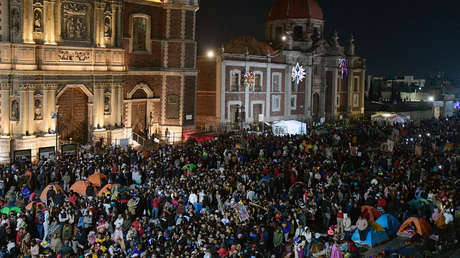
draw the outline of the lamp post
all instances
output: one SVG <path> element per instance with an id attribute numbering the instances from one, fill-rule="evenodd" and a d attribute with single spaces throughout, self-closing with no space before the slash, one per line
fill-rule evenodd
<path id="1" fill-rule="evenodd" d="M 52 119 L 56 119 L 56 126 L 55 130 L 56 140 L 56 145 L 55 156 L 57 156 L 58 152 L 58 124 L 59 118 L 62 118 L 63 116 L 63 114 L 52 112 L 51 113 L 51 117 Z"/>

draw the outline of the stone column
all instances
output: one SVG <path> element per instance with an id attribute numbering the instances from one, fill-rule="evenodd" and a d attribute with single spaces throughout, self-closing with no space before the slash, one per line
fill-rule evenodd
<path id="1" fill-rule="evenodd" d="M 10 100 L 9 96 L 10 86 L 6 85 L 1 85 L 1 114 L 0 112 L 2 125 L 1 128 L 1 134 L 4 135 L 8 135 L 10 132 Z"/>
<path id="2" fill-rule="evenodd" d="M 42 111 L 42 116 L 43 122 L 42 120 L 43 125 L 42 127 L 45 132 L 46 134 L 50 128 L 50 114 L 48 106 L 49 104 L 49 98 L 50 90 L 48 89 L 43 89 Z"/>
<path id="3" fill-rule="evenodd" d="M 360 103 L 361 113 L 364 114 L 364 101 L 365 83 L 365 70 L 362 70 L 360 74 L 361 75 L 360 78 Z"/>
<path id="4" fill-rule="evenodd" d="M 24 4 L 23 29 L 23 37 L 24 43 L 35 43 L 33 39 L 33 21 L 34 17 L 33 10 L 33 0 L 24 0 Z"/>
<path id="5" fill-rule="evenodd" d="M 117 108 L 117 114 L 116 123 L 121 126 L 122 125 L 122 121 L 124 109 L 123 86 L 121 85 L 117 85 L 117 99 L 118 103 Z"/>
<path id="6" fill-rule="evenodd" d="M 127 128 L 131 128 L 132 126 L 132 102 L 129 102 L 127 106 L 127 110 L 126 123 L 125 127 Z M 164 124 L 164 122 L 161 123 Z"/>
<path id="7" fill-rule="evenodd" d="M 319 116 L 324 118 L 325 114 L 326 94 L 327 81 L 326 80 L 325 71 L 320 71 L 321 75 L 320 75 L 322 79 L 321 80 L 319 102 Z"/>
<path id="8" fill-rule="evenodd" d="M 110 117 L 110 123 L 113 127 L 115 125 L 117 118 L 116 120 L 118 113 L 118 108 L 117 108 L 119 105 L 117 97 L 118 93 L 117 85 L 111 85 L 111 93 L 110 100 L 111 98 L 110 104 L 111 102 L 110 112 L 111 110 Z"/>
<path id="9" fill-rule="evenodd" d="M 332 86 L 332 115 L 334 119 L 336 118 L 337 114 L 337 104 L 338 78 L 338 69 L 336 68 L 334 69 L 333 70 L 333 76 L 332 81 L 333 79 Z"/>
<path id="10" fill-rule="evenodd" d="M 29 131 L 30 135 L 33 135 L 35 132 L 35 125 L 34 118 L 35 120 L 34 113 L 35 115 L 34 108 L 34 98 L 33 89 L 29 87 L 27 90 L 26 95 L 28 100 L 27 101 L 27 105 L 26 109 L 28 110 L 27 123 L 27 130 Z"/>
<path id="11" fill-rule="evenodd" d="M 61 40 L 61 5 L 62 7 L 61 1 L 59 1 L 55 4 L 54 13 L 54 24 L 55 36 L 55 40 L 56 42 L 60 42 Z"/>
<path id="12" fill-rule="evenodd" d="M 95 2 L 94 19 L 95 23 L 94 27 L 95 31 L 95 42 L 98 47 L 105 47 L 104 39 L 103 22 L 103 11 L 104 13 L 103 3 L 99 2 Z"/>
<path id="13" fill-rule="evenodd" d="M 290 104 L 291 89 L 291 77 L 292 65 L 288 65 L 285 70 L 284 83 L 285 87 L 284 88 L 284 114 L 281 115 L 285 117 L 284 119 L 286 119 L 287 116 L 290 116 L 290 105 L 289 106 L 288 103 Z M 281 102 L 280 105 L 281 107 Z"/>
<path id="14" fill-rule="evenodd" d="M 27 126 L 27 122 L 26 120 L 28 117 L 27 111 L 28 111 L 26 103 L 27 99 L 27 92 L 23 85 L 18 91 L 20 96 L 19 101 L 19 116 L 20 132 L 18 132 L 22 135 L 25 135 L 27 130 L 28 130 Z"/>
<path id="15" fill-rule="evenodd" d="M 110 47 L 115 47 L 116 43 L 115 39 L 117 36 L 117 27 L 116 27 L 118 19 L 118 8 L 116 4 L 112 3 L 111 6 L 112 11 L 111 28 L 112 34 L 111 32 L 110 43 Z M 107 4 L 109 4 L 108 2 Z M 104 22 L 105 24 L 105 21 Z"/>
<path id="16" fill-rule="evenodd" d="M 271 72 L 271 68 L 270 64 L 268 65 L 267 66 L 267 73 L 266 86 L 266 90 L 265 113 L 264 121 L 268 121 L 270 117 L 271 105 L 271 81 L 272 77 Z"/>
<path id="17" fill-rule="evenodd" d="M 49 117 L 50 121 L 50 129 L 54 131 L 56 131 L 57 119 L 51 119 L 50 117 L 52 112 L 57 113 L 56 107 L 57 105 L 56 94 L 57 96 L 57 88 L 58 87 L 54 86 L 48 91 L 49 101 L 49 103 L 44 102 L 48 107 L 48 113 L 44 113 L 45 117 Z"/>
<path id="18" fill-rule="evenodd" d="M 117 22 L 115 27 L 116 29 L 116 46 L 118 47 L 122 47 L 122 10 L 120 5 L 117 5 L 116 20 Z M 113 35 L 112 39 L 114 37 Z"/>
<path id="19" fill-rule="evenodd" d="M 56 43 L 55 28 L 55 20 L 56 22 L 55 14 L 55 10 L 56 0 L 48 0 L 44 2 L 44 15 L 42 19 L 44 18 L 43 24 L 45 24 L 44 28 L 45 30 L 45 35 L 44 40 L 45 38 L 45 44 L 50 44 L 55 45 Z"/>
<path id="20" fill-rule="evenodd" d="M 312 107 L 312 67 L 307 65 L 306 70 L 307 75 L 306 80 L 305 99 L 305 116 L 309 119 L 311 118 L 312 112 L 311 113 Z"/>
<path id="21" fill-rule="evenodd" d="M 104 90 L 103 85 L 95 85 L 94 88 L 94 97 L 93 108 L 94 124 L 93 124 L 95 128 L 103 128 L 104 126 Z"/>
<path id="22" fill-rule="evenodd" d="M 348 93 L 347 112 L 350 113 L 352 112 L 353 100 L 353 87 L 354 79 L 353 81 L 354 70 L 351 70 L 347 79 L 348 80 L 347 91 Z"/>

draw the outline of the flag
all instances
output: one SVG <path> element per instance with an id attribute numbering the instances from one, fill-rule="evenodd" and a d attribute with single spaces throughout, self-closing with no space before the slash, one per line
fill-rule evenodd
<path id="1" fill-rule="evenodd" d="M 236 202 L 233 206 L 233 208 L 238 215 L 239 215 L 240 221 L 244 221 L 249 219 L 249 215 L 243 203 L 241 202 L 237 203 Z"/>

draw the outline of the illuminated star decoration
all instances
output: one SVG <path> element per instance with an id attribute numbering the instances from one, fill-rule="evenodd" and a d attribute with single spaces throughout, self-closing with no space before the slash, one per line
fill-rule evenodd
<path id="1" fill-rule="evenodd" d="M 291 77 L 292 77 L 292 81 L 296 81 L 297 85 L 305 78 L 306 73 L 304 68 L 298 62 L 294 68 L 293 66 Z"/>
<path id="2" fill-rule="evenodd" d="M 338 64 L 339 74 L 342 80 L 345 77 L 343 76 L 348 76 L 348 60 L 344 58 L 339 58 L 338 60 Z"/>
<path id="3" fill-rule="evenodd" d="M 456 109 L 460 109 L 460 101 L 459 103 L 458 101 L 454 103 L 454 108 Z"/>
<path id="4" fill-rule="evenodd" d="M 243 86 L 246 87 L 253 88 L 255 85 L 255 76 L 254 72 L 245 72 L 242 79 L 243 81 Z"/>

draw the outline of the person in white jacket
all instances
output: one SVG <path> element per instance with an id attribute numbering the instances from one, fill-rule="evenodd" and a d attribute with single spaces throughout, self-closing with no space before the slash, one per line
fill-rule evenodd
<path id="1" fill-rule="evenodd" d="M 189 195 L 189 199 L 188 199 L 191 204 L 193 204 L 197 203 L 198 199 L 197 195 L 193 192 Z"/>
<path id="2" fill-rule="evenodd" d="M 345 234 L 345 240 L 350 240 L 351 236 L 351 227 L 352 223 L 350 218 L 347 213 L 344 213 L 344 217 L 342 222 L 342 226 Z"/>
<path id="3" fill-rule="evenodd" d="M 48 235 L 49 229 L 49 222 L 50 224 L 49 218 L 49 214 L 48 210 L 45 210 L 44 217 L 43 227 L 44 229 L 44 235 L 43 240 L 46 240 Z"/>
<path id="4" fill-rule="evenodd" d="M 114 223 L 115 227 L 115 228 L 114 232 L 112 236 L 112 240 L 117 243 L 119 243 L 122 238 L 123 240 L 123 229 L 122 227 L 124 222 L 124 218 L 123 218 L 122 214 L 119 214 L 117 219 L 116 219 Z"/>
<path id="5" fill-rule="evenodd" d="M 295 238 L 299 238 L 300 236 L 304 236 L 306 239 L 306 231 L 308 228 L 309 227 L 304 227 L 300 226 L 296 229 L 295 234 Z"/>

